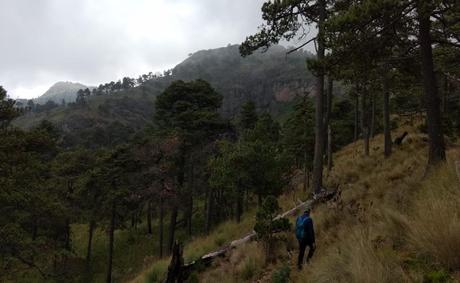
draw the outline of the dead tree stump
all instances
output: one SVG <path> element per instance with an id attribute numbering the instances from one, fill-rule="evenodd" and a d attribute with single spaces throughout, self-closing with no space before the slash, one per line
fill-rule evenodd
<path id="1" fill-rule="evenodd" d="M 169 266 L 168 267 L 168 271 L 165 283 L 181 283 L 185 281 L 185 276 L 183 268 L 184 264 L 183 253 L 183 245 L 176 241 L 173 246 L 172 255 L 171 261 Z"/>

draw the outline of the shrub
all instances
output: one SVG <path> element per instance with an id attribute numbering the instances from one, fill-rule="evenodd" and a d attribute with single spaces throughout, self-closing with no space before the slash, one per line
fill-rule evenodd
<path id="1" fill-rule="evenodd" d="M 433 271 L 425 275 L 424 279 L 422 280 L 426 283 L 445 283 L 450 281 L 450 277 L 449 273 L 443 270 L 438 270 L 440 271 Z"/>
<path id="2" fill-rule="evenodd" d="M 256 223 L 253 230 L 257 233 L 258 238 L 263 244 L 265 249 L 266 255 L 266 259 L 270 261 L 271 257 L 274 243 L 277 240 L 276 233 L 285 231 L 289 230 L 290 226 L 289 220 L 284 218 L 275 219 L 276 215 L 281 211 L 276 198 L 272 196 L 268 196 L 265 200 L 263 204 L 259 209 L 256 216 Z"/>
<path id="3" fill-rule="evenodd" d="M 255 259 L 251 258 L 247 258 L 244 263 L 242 268 L 240 272 L 240 275 L 242 279 L 247 281 L 253 278 L 258 272 L 260 270 L 258 265 Z"/>
<path id="4" fill-rule="evenodd" d="M 273 273 L 272 276 L 272 283 L 285 283 L 289 282 L 290 274 L 290 268 L 287 264 L 284 265 Z"/>

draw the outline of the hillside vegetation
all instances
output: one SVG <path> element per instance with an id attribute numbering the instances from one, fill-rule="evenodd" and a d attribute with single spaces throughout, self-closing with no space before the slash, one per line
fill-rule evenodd
<path id="1" fill-rule="evenodd" d="M 313 76 L 306 68 L 305 58 L 313 55 L 302 50 L 286 55 L 287 49 L 281 46 L 276 46 L 264 53 L 257 53 L 247 58 L 242 58 L 239 53 L 237 45 L 230 45 L 226 47 L 195 52 L 163 76 L 157 76 L 129 89 L 113 91 L 108 94 L 94 95 L 85 98 L 86 103 L 81 105 L 72 104 L 65 106 L 58 106 L 45 111 L 26 113 L 15 120 L 14 125 L 28 129 L 38 125 L 42 120 L 48 120 L 57 126 L 64 134 L 64 145 L 69 146 L 84 145 L 94 147 L 112 145 L 127 141 L 130 136 L 151 124 L 154 108 L 155 99 L 172 81 L 202 79 L 207 80 L 223 97 L 222 106 L 220 111 L 224 117 L 230 118 L 235 116 L 239 111 L 241 105 L 250 100 L 254 102 L 258 110 L 267 111 L 278 117 L 289 111 L 293 100 L 297 97 L 305 95 L 312 87 Z M 62 84 L 58 83 L 45 95 L 40 98 L 40 103 L 46 103 L 45 98 L 53 100 L 52 95 L 59 90 Z M 74 84 L 72 92 L 74 96 L 68 102 L 74 101 L 80 85 Z M 62 103 L 60 98 L 57 104 Z"/>
<path id="2" fill-rule="evenodd" d="M 211 267 L 193 275 L 200 282 L 289 282 L 365 282 L 459 282 L 460 278 L 460 202 L 459 177 L 454 163 L 460 159 L 460 149 L 453 145 L 448 151 L 448 163 L 424 178 L 427 146 L 426 139 L 415 127 L 407 125 L 398 129 L 395 133 L 410 132 L 407 140 L 397 148 L 390 158 L 384 159 L 382 152 L 383 136 L 379 135 L 372 140 L 372 154 L 368 157 L 363 156 L 361 142 L 350 144 L 335 154 L 335 167 L 327 174 L 326 181 L 328 187 L 339 187 L 341 195 L 332 201 L 316 206 L 312 213 L 317 233 L 317 249 L 311 263 L 299 272 L 296 268 L 297 245 L 293 230 L 286 234 L 285 239 L 277 244 L 276 262 L 266 263 L 260 243 L 254 242 L 238 248 L 223 258 L 216 260 Z M 228 242 L 251 230 L 254 223 L 254 214 L 247 213 L 240 225 L 230 222 L 223 224 L 207 237 L 199 238 L 187 244 L 185 251 L 185 258 L 187 262 Z M 133 282 L 158 282 L 165 275 L 168 259 L 164 259 L 150 267 Z M 297 178 L 297 193 L 284 194 L 280 199 L 283 209 L 288 209 L 307 196 L 300 191 L 302 186 Z"/>

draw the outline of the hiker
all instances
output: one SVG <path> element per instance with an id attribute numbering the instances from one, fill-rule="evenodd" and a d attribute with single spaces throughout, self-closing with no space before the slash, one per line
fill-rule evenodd
<path id="1" fill-rule="evenodd" d="M 306 247 L 309 246 L 309 251 L 307 257 L 307 264 L 314 253 L 316 247 L 315 242 L 315 236 L 312 217 L 311 219 L 310 214 L 310 210 L 311 209 L 307 208 L 304 213 L 297 218 L 296 223 L 296 236 L 298 240 L 299 244 L 298 267 L 300 270 L 302 267 L 303 261 Z"/>

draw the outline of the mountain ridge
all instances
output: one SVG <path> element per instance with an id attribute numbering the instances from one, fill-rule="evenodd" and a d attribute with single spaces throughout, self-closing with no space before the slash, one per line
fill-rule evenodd
<path id="1" fill-rule="evenodd" d="M 314 75 L 306 68 L 306 59 L 313 55 L 306 51 L 300 50 L 286 56 L 287 48 L 280 46 L 275 46 L 264 52 L 259 52 L 244 58 L 240 56 L 238 44 L 220 48 L 196 51 L 163 76 L 156 76 L 143 82 L 137 86 L 122 90 L 105 92 L 87 97 L 85 105 L 77 105 L 73 103 L 39 112 L 30 112 L 15 120 L 15 125 L 24 128 L 29 128 L 39 124 L 43 120 L 49 120 L 67 135 L 66 145 L 71 146 L 83 143 L 81 136 L 93 142 L 87 146 L 106 145 L 125 141 L 133 133 L 144 128 L 153 122 L 153 118 L 155 97 L 160 94 L 173 80 L 188 80 L 203 79 L 209 82 L 223 97 L 223 103 L 220 111 L 223 116 L 230 119 L 237 115 L 242 104 L 249 100 L 253 100 L 259 112 L 269 112 L 276 117 L 282 117 L 291 106 L 295 98 L 309 93 L 314 83 Z M 75 92 L 85 85 L 76 85 Z"/>
<path id="2" fill-rule="evenodd" d="M 49 101 L 52 101 L 60 105 L 64 100 L 66 104 L 67 103 L 74 102 L 77 96 L 77 91 L 80 89 L 84 89 L 88 88 L 91 89 L 95 87 L 90 87 L 78 82 L 64 81 L 58 81 L 51 86 L 45 93 L 34 99 L 33 98 L 34 103 L 43 104 Z"/>

